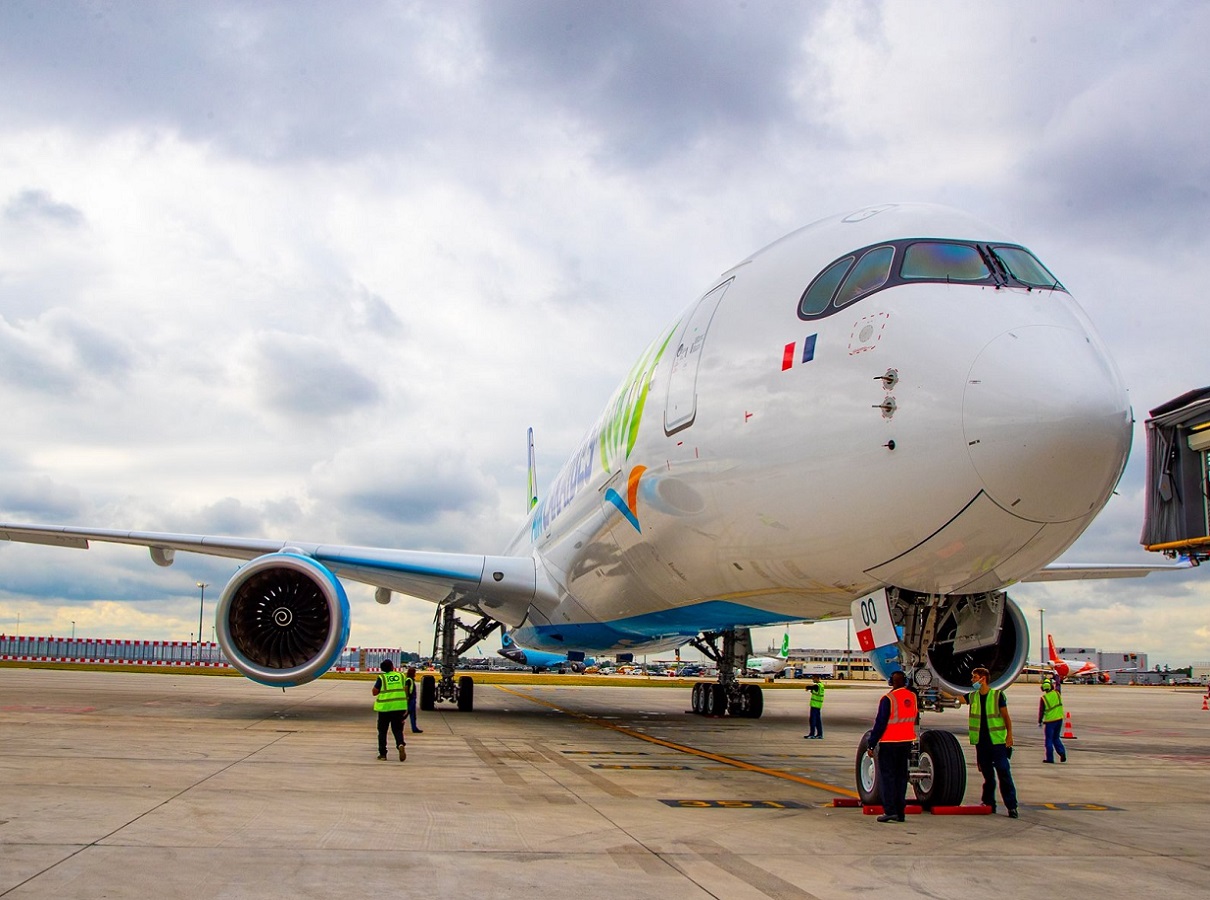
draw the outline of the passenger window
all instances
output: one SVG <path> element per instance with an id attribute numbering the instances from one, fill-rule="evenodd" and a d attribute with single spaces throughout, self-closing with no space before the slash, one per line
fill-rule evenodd
<path id="1" fill-rule="evenodd" d="M 900 276 L 905 279 L 926 279 L 936 281 L 980 281 L 989 278 L 991 273 L 975 246 L 965 244 L 934 242 L 916 242 L 906 248 Z"/>
<path id="2" fill-rule="evenodd" d="M 893 246 L 882 246 L 873 249 L 864 254 L 849 274 L 834 302 L 834 307 L 839 308 L 858 299 L 862 296 L 881 287 L 889 277 L 895 251 Z"/>
<path id="3" fill-rule="evenodd" d="M 840 282 L 854 261 L 854 257 L 849 256 L 833 264 L 815 279 L 804 294 L 800 302 L 799 313 L 804 316 L 817 315 L 826 310 Z"/>
<path id="4" fill-rule="evenodd" d="M 1003 262 L 1011 276 L 1018 281 L 1029 286 L 1049 288 L 1062 288 L 1057 279 L 1028 251 L 1022 248 L 1005 246 L 993 246 L 994 252 Z"/>

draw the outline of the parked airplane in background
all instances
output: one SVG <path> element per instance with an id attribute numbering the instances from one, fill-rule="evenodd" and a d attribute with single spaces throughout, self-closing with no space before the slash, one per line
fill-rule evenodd
<path id="1" fill-rule="evenodd" d="M 1004 591 L 1017 581 L 1141 575 L 1162 567 L 1053 565 L 1106 504 L 1126 463 L 1134 418 L 1119 374 L 1084 311 L 1031 251 L 964 213 L 928 204 L 886 204 L 831 217 L 793 232 L 720 274 L 644 351 L 503 553 L 495 556 L 346 546 L 310 542 L 0 523 L 0 538 L 84 549 L 94 540 L 146 546 L 159 566 L 182 550 L 247 560 L 226 586 L 217 607 L 217 638 L 230 662 L 265 685 L 292 686 L 317 678 L 333 664 L 347 640 L 350 610 L 341 578 L 376 585 L 380 604 L 399 592 L 436 602 L 441 681 L 422 679 L 421 707 L 449 699 L 466 711 L 473 707 L 473 680 L 455 677 L 456 658 L 504 623 L 525 647 L 632 654 L 691 643 L 718 665 L 718 682 L 694 685 L 694 712 L 760 716 L 761 686 L 737 680 L 751 648 L 749 628 L 859 616 L 862 634 L 877 634 L 873 620 L 902 629 L 893 659 L 930 698 L 966 692 L 974 666 L 989 667 L 994 687 L 1011 683 L 1025 663 L 1030 642 L 1025 617 Z M 925 803 L 959 803 L 966 785 L 963 753 L 952 733 L 934 730 L 921 736 L 919 797 Z M 477 616 L 469 626 L 456 617 L 460 610 Z M 871 646 L 875 659 L 886 660 L 886 647 Z"/>
<path id="2" fill-rule="evenodd" d="M 777 675 L 782 673 L 788 664 L 789 658 L 790 635 L 788 630 L 784 633 L 780 651 L 776 656 L 770 657 L 766 656 L 749 658 L 744 666 L 748 672 L 760 675 Z"/>
<path id="3" fill-rule="evenodd" d="M 1048 634 L 1049 664 L 1054 673 L 1061 681 L 1088 678 L 1108 683 L 1109 677 L 1112 673 L 1137 670 L 1137 666 L 1108 669 L 1099 668 L 1093 662 L 1086 660 L 1066 660 L 1059 657 L 1056 650 L 1052 635 Z"/>
<path id="4" fill-rule="evenodd" d="M 501 629 L 502 648 L 498 650 L 498 654 L 521 665 L 530 667 L 535 673 L 550 669 L 563 673 L 567 671 L 584 672 L 587 666 L 595 665 L 595 659 L 585 657 L 580 653 L 580 659 L 570 659 L 566 653 L 560 654 L 523 648 L 517 645 L 508 631 Z"/>

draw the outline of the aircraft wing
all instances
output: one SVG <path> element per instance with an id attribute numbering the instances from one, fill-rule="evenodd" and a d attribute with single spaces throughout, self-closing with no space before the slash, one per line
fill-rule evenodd
<path id="1" fill-rule="evenodd" d="M 91 541 L 148 547 L 153 561 L 162 566 L 172 565 L 176 550 L 249 561 L 265 554 L 294 551 L 318 561 L 338 576 L 438 603 L 455 593 L 490 600 L 528 602 L 536 590 L 536 567 L 532 557 L 503 557 L 320 544 L 289 541 L 164 533 L 91 529 L 63 526 L 0 523 L 0 539 L 88 550 Z"/>
<path id="2" fill-rule="evenodd" d="M 1107 564 L 1052 564 L 1020 580 L 1024 582 L 1046 582 L 1089 579 L 1130 578 L 1143 577 L 1156 572 L 1182 571 L 1194 567 L 1195 563 L 1185 557 L 1179 563 L 1164 565 Z"/>

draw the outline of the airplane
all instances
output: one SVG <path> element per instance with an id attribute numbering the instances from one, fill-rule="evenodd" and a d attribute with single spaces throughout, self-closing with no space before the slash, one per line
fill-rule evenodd
<path id="1" fill-rule="evenodd" d="M 457 658 L 503 624 L 523 646 L 560 653 L 572 647 L 620 657 L 691 644 L 717 665 L 718 681 L 694 683 L 694 713 L 759 718 L 763 708 L 761 687 L 736 678 L 751 651 L 750 628 L 851 617 L 895 624 L 890 645 L 868 648 L 879 670 L 901 667 L 932 709 L 970 690 L 970 670 L 985 665 L 996 688 L 1011 683 L 1025 664 L 1030 643 L 1026 618 L 1005 590 L 1017 582 L 1136 576 L 1194 565 L 1207 556 L 1195 552 L 1174 566 L 1055 564 L 1106 504 L 1124 470 L 1134 416 L 1120 375 L 1084 309 L 1033 252 L 967 213 L 932 204 L 889 203 L 827 217 L 779 239 L 720 274 L 647 346 L 540 500 L 531 491 L 528 517 L 499 555 L 485 555 L 54 525 L 0 524 L 0 538 L 85 550 L 94 541 L 144 546 L 158 566 L 170 565 L 179 550 L 247 560 L 224 587 L 216 612 L 218 640 L 230 664 L 255 681 L 284 688 L 317 679 L 333 664 L 348 638 L 350 609 L 341 578 L 372 585 L 381 604 L 398 592 L 437 603 L 435 646 L 440 676 L 421 680 L 421 707 L 445 701 L 473 710 L 474 678 L 454 675 Z M 920 736 L 918 801 L 959 803 L 966 785 L 962 749 L 949 731 L 934 729 Z M 870 766 L 857 779 L 867 797 L 874 772 Z"/>
<path id="2" fill-rule="evenodd" d="M 1050 666 L 1056 677 L 1060 680 L 1091 678 L 1108 684 L 1110 675 L 1117 672 L 1136 671 L 1138 666 L 1109 669 L 1099 668 L 1090 661 L 1086 660 L 1066 660 L 1059 657 L 1055 647 L 1052 634 L 1047 636 Z"/>
<path id="3" fill-rule="evenodd" d="M 560 673 L 568 671 L 583 673 L 588 666 L 595 665 L 595 659 L 585 657 L 581 651 L 579 659 L 571 659 L 567 653 L 560 654 L 524 648 L 517 645 L 508 631 L 501 629 L 501 648 L 497 652 L 502 656 L 521 665 L 529 667 L 536 673 L 552 668 Z"/>
<path id="4" fill-rule="evenodd" d="M 788 629 L 783 636 L 780 652 L 775 657 L 752 657 L 747 660 L 745 667 L 748 672 L 760 675 L 778 675 L 784 671 L 789 661 L 790 636 Z"/>

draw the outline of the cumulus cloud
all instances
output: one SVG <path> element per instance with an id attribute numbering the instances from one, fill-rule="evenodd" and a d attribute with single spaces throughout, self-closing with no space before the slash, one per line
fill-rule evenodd
<path id="1" fill-rule="evenodd" d="M 68 229 L 78 228 L 85 221 L 82 212 L 69 204 L 57 201 L 45 190 L 27 189 L 12 197 L 4 207 L 3 216 L 8 223 L 21 227 L 47 225 Z"/>
<path id="2" fill-rule="evenodd" d="M 287 416 L 308 419 L 341 415 L 378 400 L 380 393 L 376 383 L 343 358 L 343 351 L 316 337 L 276 334 L 261 336 L 251 363 L 253 388 L 271 410 Z"/>

